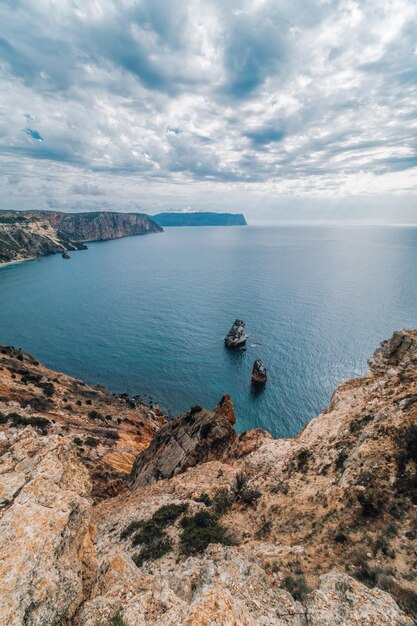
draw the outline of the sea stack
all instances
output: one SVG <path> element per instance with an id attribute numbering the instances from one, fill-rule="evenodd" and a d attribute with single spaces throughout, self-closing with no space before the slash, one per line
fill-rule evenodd
<path id="1" fill-rule="evenodd" d="M 229 332 L 225 338 L 225 343 L 226 347 L 230 348 L 241 347 L 245 345 L 247 337 L 245 333 L 245 324 L 243 320 L 236 319 L 234 323 Z"/>
<path id="2" fill-rule="evenodd" d="M 62 258 L 65 259 L 69 259 L 71 258 L 67 251 L 64 251 L 62 254 Z"/>
<path id="3" fill-rule="evenodd" d="M 254 363 L 252 372 L 252 376 L 251 380 L 254 385 L 264 385 L 267 380 L 267 375 L 266 368 L 261 359 L 257 358 Z"/>

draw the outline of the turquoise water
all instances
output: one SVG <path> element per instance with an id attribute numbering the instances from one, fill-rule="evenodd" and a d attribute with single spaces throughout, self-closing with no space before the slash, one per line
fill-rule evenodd
<path id="1" fill-rule="evenodd" d="M 89 245 L 89 250 L 72 253 L 70 262 L 56 256 L 0 268 L 0 342 L 22 347 L 53 368 L 120 392 L 153 396 L 166 411 L 176 414 L 195 404 L 213 408 L 224 392 L 230 392 L 235 403 L 239 430 L 257 426 L 270 430 L 275 436 L 293 435 L 326 405 L 335 386 L 342 380 L 365 372 L 367 358 L 380 341 L 400 327 L 417 327 L 417 228 L 385 227 L 275 227 L 169 228 L 164 233 Z M 232 353 L 225 350 L 222 340 L 236 317 L 244 319 L 250 337 L 245 352 Z M 259 355 L 268 367 L 269 381 L 263 393 L 254 396 L 249 385 L 252 363 Z"/>

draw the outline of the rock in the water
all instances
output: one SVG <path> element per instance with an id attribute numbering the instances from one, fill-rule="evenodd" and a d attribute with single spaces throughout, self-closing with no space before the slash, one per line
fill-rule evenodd
<path id="1" fill-rule="evenodd" d="M 261 359 L 257 358 L 254 363 L 253 367 L 252 376 L 252 383 L 256 385 L 262 385 L 266 383 L 267 379 L 267 375 L 266 368 Z"/>
<path id="2" fill-rule="evenodd" d="M 62 258 L 65 259 L 69 259 L 71 258 L 69 254 L 67 253 L 69 252 L 64 251 L 62 254 Z"/>
<path id="3" fill-rule="evenodd" d="M 236 319 L 234 323 L 229 332 L 225 338 L 225 345 L 230 348 L 243 346 L 246 342 L 247 336 L 245 333 L 245 324 L 243 320 Z"/>

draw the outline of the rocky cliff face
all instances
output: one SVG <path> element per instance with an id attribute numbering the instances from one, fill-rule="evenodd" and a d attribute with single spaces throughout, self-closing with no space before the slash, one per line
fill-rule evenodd
<path id="1" fill-rule="evenodd" d="M 44 211 L 34 212 L 0 212 L 0 263 L 27 259 L 84 248 L 84 241 L 100 241 L 119 238 L 127 236 L 159 232 L 163 229 L 146 215 L 102 212 L 75 214 Z"/>
<path id="2" fill-rule="evenodd" d="M 169 423 L 143 405 L 130 408 L 122 398 L 113 398 L 103 390 L 84 388 L 81 382 L 46 370 L 26 354 L 3 347 L 0 375 L 2 528 L 0 596 L 7 624 L 97 626 L 120 622 L 132 626 L 206 625 L 215 624 L 276 626 L 411 626 L 417 615 L 417 517 L 416 512 L 417 450 L 417 331 L 400 331 L 378 349 L 370 361 L 371 372 L 338 386 L 328 409 L 309 423 L 295 439 L 275 440 L 260 429 L 235 435 L 232 400 L 226 396 L 212 412 L 196 408 Z M 121 424 L 108 423 L 120 433 L 120 440 L 109 442 L 86 410 L 85 399 L 91 399 L 91 410 L 103 415 L 106 402 L 113 417 L 122 416 Z M 48 383 L 55 385 L 49 406 L 37 404 Z M 88 432 L 100 442 L 92 451 L 85 444 Z M 143 441 L 133 437 L 141 414 Z M 112 472 L 119 468 L 125 478 L 117 485 Z M 76 432 L 83 443 L 81 447 L 75 442 Z M 126 474 L 134 466 L 130 481 Z"/>
<path id="3" fill-rule="evenodd" d="M 102 212 L 76 213 L 44 212 L 39 214 L 43 216 L 56 230 L 59 236 L 74 241 L 84 242 L 101 241 L 120 238 L 127 236 L 140 235 L 150 233 L 161 232 L 162 228 L 148 216 L 144 214 L 132 213 Z"/>

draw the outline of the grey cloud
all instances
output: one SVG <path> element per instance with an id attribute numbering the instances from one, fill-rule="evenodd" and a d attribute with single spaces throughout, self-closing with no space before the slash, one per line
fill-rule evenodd
<path id="1" fill-rule="evenodd" d="M 417 99 L 417 9 L 412 0 L 400 0 L 401 11 L 386 0 L 347 3 L 340 1 L 256 0 L 192 0 L 186 3 L 174 3 L 169 0 L 140 0 L 126 3 L 106 0 L 91 3 L 69 0 L 58 8 L 32 0 L 0 3 L 0 86 L 5 114 L 0 121 L 0 182 L 16 175 L 20 181 L 13 193 L 28 200 L 37 189 L 43 202 L 51 202 L 69 192 L 69 202 L 97 207 L 103 194 L 116 193 L 110 202 L 126 207 L 130 202 L 151 203 L 185 184 L 194 198 L 201 189 L 217 189 L 220 196 L 244 184 L 245 194 L 261 186 L 266 193 L 313 194 L 328 193 L 330 189 L 355 190 L 363 176 L 371 177 L 375 188 L 386 185 L 392 194 L 414 189 L 413 177 L 417 154 L 415 111 Z"/>

